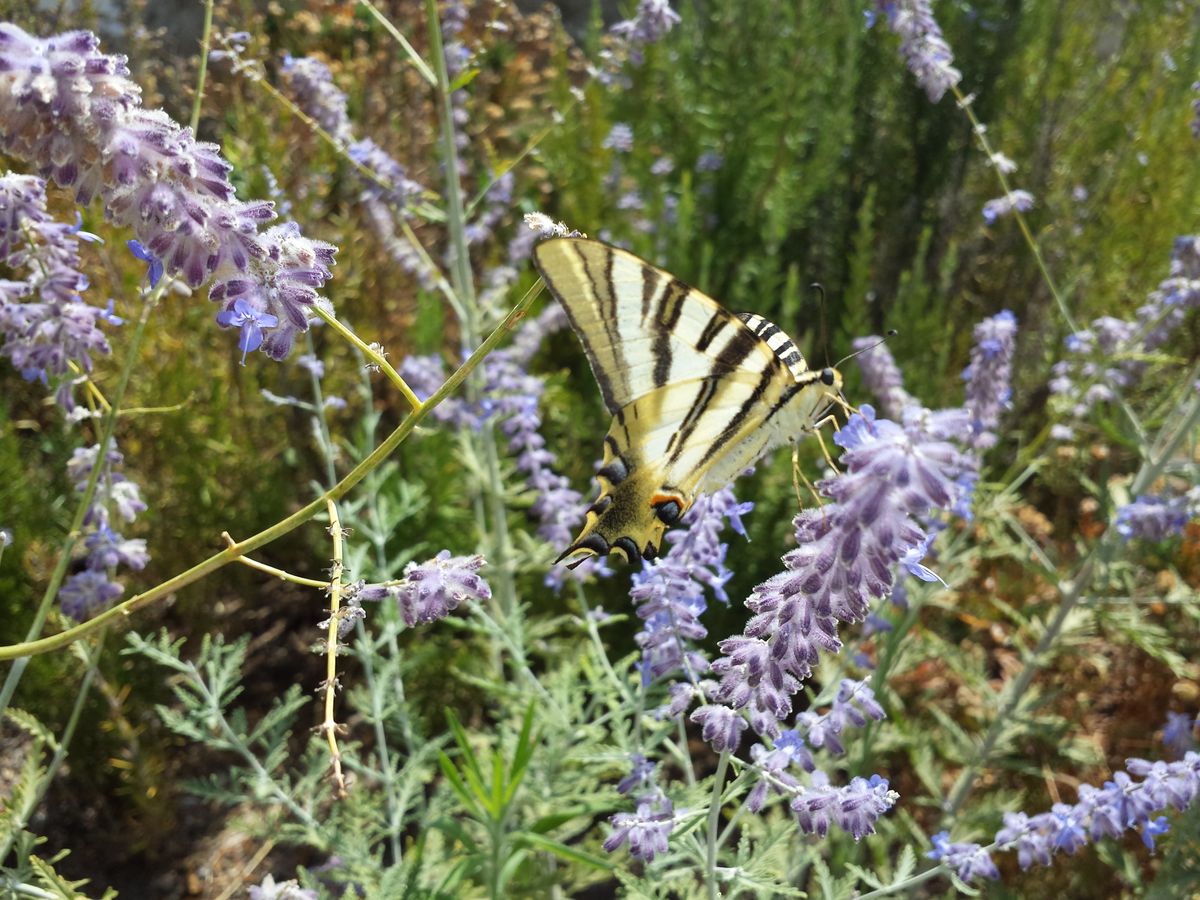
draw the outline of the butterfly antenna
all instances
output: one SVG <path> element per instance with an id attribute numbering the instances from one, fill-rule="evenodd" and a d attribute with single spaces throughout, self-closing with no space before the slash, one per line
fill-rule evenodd
<path id="1" fill-rule="evenodd" d="M 885 337 L 881 338 L 876 342 L 844 357 L 835 364 L 834 368 L 838 368 L 845 362 L 858 356 L 868 352 L 880 346 L 892 337 L 898 335 L 897 329 L 890 329 L 887 333 Z"/>

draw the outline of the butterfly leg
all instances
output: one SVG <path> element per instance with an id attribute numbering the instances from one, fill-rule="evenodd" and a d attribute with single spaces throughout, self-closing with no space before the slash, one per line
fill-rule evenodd
<path id="1" fill-rule="evenodd" d="M 798 445 L 793 444 L 792 451 L 792 463 L 793 485 L 801 511 L 806 507 L 801 491 L 801 481 L 805 485 L 819 508 L 823 505 L 823 501 L 819 493 L 800 467 L 799 460 Z"/>
<path id="2" fill-rule="evenodd" d="M 821 433 L 822 429 L 829 425 L 839 425 L 836 418 L 832 413 L 814 423 L 811 429 L 818 441 L 827 464 L 834 473 L 840 475 L 841 471 L 834 462 Z"/>

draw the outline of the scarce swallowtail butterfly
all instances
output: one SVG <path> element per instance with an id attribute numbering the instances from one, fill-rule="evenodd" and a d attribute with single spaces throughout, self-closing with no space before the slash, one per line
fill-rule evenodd
<path id="1" fill-rule="evenodd" d="M 731 313 L 704 294 L 628 252 L 585 238 L 556 238 L 537 244 L 532 255 L 536 266 L 581 341 L 612 420 L 597 477 L 600 491 L 577 538 L 558 559 L 575 566 L 586 558 L 618 553 L 633 565 L 657 557 L 664 532 L 679 521 L 698 494 L 723 487 L 767 452 L 810 433 L 839 397 L 843 377 L 834 369 L 809 370 L 801 354 L 780 328 L 756 315 Z"/>

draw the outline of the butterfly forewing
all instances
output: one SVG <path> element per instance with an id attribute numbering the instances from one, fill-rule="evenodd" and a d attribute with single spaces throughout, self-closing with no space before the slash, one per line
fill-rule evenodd
<path id="1" fill-rule="evenodd" d="M 656 556 L 665 529 L 674 524 L 699 492 L 724 486 L 769 449 L 800 437 L 830 400 L 830 389 L 817 373 L 809 372 L 794 345 L 777 327 L 753 314 L 739 318 L 702 293 L 627 252 L 585 239 L 558 239 L 541 243 L 534 251 L 534 261 L 554 296 L 562 303 L 588 357 L 613 421 L 605 440 L 605 458 L 598 476 L 601 491 L 578 538 L 559 558 L 621 552 L 629 561 Z"/>
<path id="2" fill-rule="evenodd" d="M 725 374 L 741 368 L 784 369 L 770 348 L 735 316 L 706 295 L 626 251 L 586 239 L 562 238 L 543 242 L 535 248 L 533 258 L 548 287 L 563 306 L 576 333 L 582 341 L 606 405 L 613 414 L 643 394 L 667 384 Z"/>

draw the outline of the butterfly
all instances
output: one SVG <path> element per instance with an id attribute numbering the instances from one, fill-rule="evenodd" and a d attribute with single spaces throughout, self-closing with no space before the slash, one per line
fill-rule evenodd
<path id="1" fill-rule="evenodd" d="M 833 404 L 838 403 L 843 379 L 836 369 L 810 370 L 794 344 L 779 327 L 754 314 L 735 315 L 698 290 L 628 252 L 597 241 L 580 238 L 554 238 L 538 244 L 532 253 L 535 266 L 581 341 L 612 422 L 604 441 L 604 459 L 596 475 L 600 489 L 578 537 L 557 559 L 573 566 L 592 556 L 618 554 L 634 565 L 657 557 L 665 531 L 679 522 L 697 495 L 723 487 L 768 452 L 814 430 Z"/>

